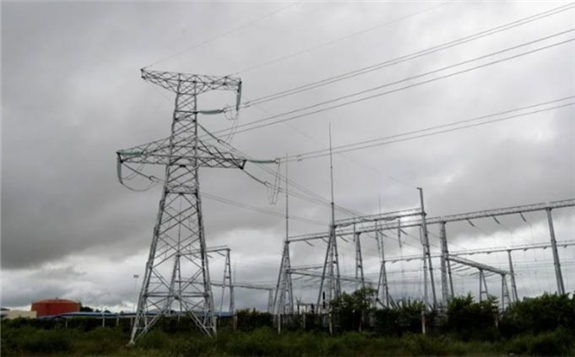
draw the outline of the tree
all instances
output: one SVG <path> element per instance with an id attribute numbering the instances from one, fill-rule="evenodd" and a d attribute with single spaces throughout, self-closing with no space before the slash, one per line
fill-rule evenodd
<path id="1" fill-rule="evenodd" d="M 340 326 L 344 330 L 357 330 L 361 331 L 363 325 L 366 318 L 367 314 L 372 308 L 373 303 L 377 294 L 376 290 L 372 288 L 363 288 L 355 291 L 350 295 L 345 292 L 341 294 L 341 296 L 331 301 L 330 306 Z"/>
<path id="2" fill-rule="evenodd" d="M 497 299 L 491 295 L 487 300 L 476 302 L 469 293 L 466 297 L 455 297 L 449 301 L 447 309 L 447 328 L 452 331 L 458 334 L 465 339 L 473 337 L 479 333 L 492 333 L 495 329 L 497 318 Z"/>

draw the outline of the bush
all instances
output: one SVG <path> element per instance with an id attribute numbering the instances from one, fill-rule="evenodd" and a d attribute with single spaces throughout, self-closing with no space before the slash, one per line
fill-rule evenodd
<path id="1" fill-rule="evenodd" d="M 46 353 L 67 352 L 73 349 L 71 331 L 61 330 L 42 330 L 30 327 L 25 327 L 20 329 L 11 331 L 9 347 L 9 351 L 5 351 L 6 353 L 13 352 L 26 355 L 33 354 Z"/>
<path id="2" fill-rule="evenodd" d="M 350 295 L 344 292 L 342 295 L 337 298 L 332 300 L 330 304 L 334 312 L 336 325 L 343 331 L 353 331 L 362 330 L 367 314 L 372 310 L 371 305 L 377 295 L 377 291 L 372 288 L 363 288 L 355 291 Z"/>
<path id="3" fill-rule="evenodd" d="M 406 336 L 405 340 L 406 344 L 406 350 L 412 354 L 417 356 L 424 355 L 446 355 L 454 353 L 450 347 L 450 341 L 444 338 L 432 337 L 427 336 L 423 335 L 413 335 L 411 334 Z M 457 351 L 460 353 L 455 352 L 455 354 L 461 354 L 461 351 Z"/>
<path id="4" fill-rule="evenodd" d="M 170 338 L 164 331 L 157 329 L 153 329 L 146 334 L 141 337 L 137 342 L 139 347 L 146 349 L 156 349 L 160 350 L 166 348 L 170 342 Z"/>
<path id="5" fill-rule="evenodd" d="M 237 311 L 237 318 L 238 324 L 237 326 L 238 330 L 246 332 L 265 327 L 273 327 L 273 315 L 269 313 L 260 312 L 253 310 L 246 309 Z"/>
<path id="6" fill-rule="evenodd" d="M 128 334 L 123 333 L 121 329 L 111 328 L 99 327 L 97 328 L 85 333 L 79 338 L 75 344 L 75 350 L 80 352 L 81 355 L 110 355 L 127 344 Z"/>
<path id="7" fill-rule="evenodd" d="M 233 352 L 233 354 L 241 355 L 264 356 L 277 355 L 282 352 L 278 345 L 278 336 L 274 331 L 267 327 L 255 329 L 248 333 L 235 333 L 231 335 L 224 346 L 225 350 Z"/>
<path id="8" fill-rule="evenodd" d="M 518 336 L 508 342 L 505 349 L 507 353 L 535 355 L 572 355 L 575 353 L 574 346 L 574 342 L 570 333 L 563 329 L 559 329 L 552 332 L 548 332 L 536 335 L 531 334 Z"/>
<path id="9" fill-rule="evenodd" d="M 374 328 L 376 334 L 384 336 L 400 336 L 406 333 L 420 333 L 422 325 L 421 319 L 422 310 L 423 312 L 425 307 L 424 302 L 407 300 L 402 302 L 395 308 L 387 308 L 379 309 L 374 312 Z M 428 314 L 427 317 L 431 320 L 432 316 Z"/>
<path id="10" fill-rule="evenodd" d="M 553 294 L 546 294 L 535 298 L 525 298 L 521 301 L 512 304 L 504 313 L 500 324 L 502 333 L 506 336 L 511 336 L 520 333 L 537 333 L 549 331 L 553 331 L 559 328 L 575 331 L 575 295 L 570 298 L 568 294 L 561 295 Z"/>
<path id="11" fill-rule="evenodd" d="M 446 329 L 454 333 L 460 338 L 467 340 L 471 338 L 482 339 L 494 339 L 497 335 L 496 323 L 497 319 L 497 300 L 491 296 L 488 300 L 479 302 L 474 302 L 472 296 L 469 295 L 465 297 L 455 297 L 449 301 L 447 309 L 447 316 Z"/>

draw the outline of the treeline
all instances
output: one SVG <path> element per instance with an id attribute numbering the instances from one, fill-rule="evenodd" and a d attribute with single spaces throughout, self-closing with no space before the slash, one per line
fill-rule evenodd
<path id="1" fill-rule="evenodd" d="M 400 336 L 406 333 L 417 333 L 425 331 L 432 334 L 451 334 L 462 340 L 477 339 L 487 340 L 499 338 L 507 338 L 520 334 L 538 334 L 559 329 L 575 333 L 575 295 L 565 294 L 546 294 L 533 298 L 526 298 L 512 304 L 503 312 L 499 312 L 497 299 L 493 297 L 483 301 L 475 301 L 471 295 L 451 299 L 443 312 L 426 310 L 423 301 L 405 301 L 392 308 L 372 308 L 368 302 L 373 300 L 376 292 L 372 289 L 362 289 L 350 294 L 345 293 L 333 302 L 335 325 L 340 331 L 358 331 L 369 329 L 377 335 L 392 336 Z"/>
<path id="2" fill-rule="evenodd" d="M 373 291 L 367 289 L 344 295 L 333 301 L 332 315 L 303 314 L 283 317 L 281 335 L 277 331 L 277 321 L 272 315 L 251 310 L 238 311 L 236 323 L 231 319 L 219 319 L 219 332 L 216 339 L 203 336 L 189 319 L 162 318 L 151 332 L 141 338 L 135 347 L 128 348 L 126 344 L 129 338 L 129 320 L 107 321 L 104 329 L 101 320 L 78 318 L 68 320 L 67 327 L 62 320 L 14 320 L 1 322 L 1 355 L 36 355 L 40 354 L 77 355 L 185 356 L 190 355 L 275 355 L 279 356 L 394 355 L 529 354 L 536 355 L 575 355 L 575 297 L 571 295 L 545 295 L 535 298 L 528 298 L 513 304 L 504 313 L 499 313 L 495 299 L 477 302 L 470 296 L 453 298 L 443 313 L 426 312 L 422 302 L 414 301 L 401 303 L 396 308 L 372 308 Z M 332 335 L 326 327 L 331 322 Z"/>

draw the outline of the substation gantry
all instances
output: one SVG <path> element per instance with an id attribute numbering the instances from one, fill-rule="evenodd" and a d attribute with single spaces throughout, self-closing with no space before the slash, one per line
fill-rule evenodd
<path id="1" fill-rule="evenodd" d="M 315 306 L 317 312 L 327 311 L 329 302 L 340 295 L 342 281 L 355 283 L 356 288 L 362 288 L 368 285 L 373 286 L 373 282 L 366 282 L 363 271 L 363 261 L 360 238 L 362 231 L 355 229 L 367 224 L 374 223 L 377 228 L 382 223 L 420 215 L 425 223 L 425 214 L 422 191 L 420 190 L 421 207 L 417 208 L 366 216 L 362 216 L 346 219 L 334 220 L 328 232 L 287 237 L 284 244 L 278 279 L 276 295 L 280 297 L 292 297 L 291 300 L 274 299 L 274 313 L 279 314 L 284 314 L 294 310 L 293 305 L 293 296 L 291 276 L 298 275 L 319 278 L 320 285 Z M 299 243 L 308 243 L 315 240 L 320 240 L 327 243 L 326 253 L 323 265 L 314 267 L 291 267 L 289 258 L 290 244 Z M 337 238 L 341 238 L 346 235 L 353 235 L 355 250 L 355 276 L 342 278 L 339 267 L 339 260 Z M 385 264 L 380 264 L 383 271 L 377 283 L 378 301 L 383 301 L 387 307 L 390 303 L 391 299 L 386 281 Z M 384 250 L 382 229 L 375 230 L 380 260 L 384 258 Z M 430 260 L 429 243 L 426 233 L 423 239 L 426 255 Z M 310 270 L 321 268 L 319 273 Z M 431 269 L 431 260 L 429 264 Z"/>
<path id="2" fill-rule="evenodd" d="M 288 237 L 284 243 L 284 254 L 289 254 L 289 245 L 302 242 L 309 244 L 313 241 L 322 241 L 329 244 L 325 251 L 333 250 L 337 242 L 330 244 L 330 236 L 334 235 L 341 240 L 348 236 L 353 236 L 355 245 L 355 277 L 345 279 L 356 281 L 360 287 L 365 285 L 360 237 L 364 234 L 375 233 L 378 246 L 380 265 L 377 289 L 378 300 L 382 305 L 389 306 L 394 304 L 389 291 L 386 269 L 387 264 L 403 261 L 424 260 L 424 299 L 427 305 L 433 308 L 445 306 L 454 295 L 451 263 L 478 269 L 479 275 L 479 296 L 481 300 L 488 295 L 485 273 L 501 275 L 502 307 L 509 303 L 518 300 L 518 296 L 512 257 L 512 251 L 550 248 L 552 252 L 558 294 L 565 293 L 558 247 L 575 246 L 575 241 L 556 241 L 552 210 L 562 208 L 575 207 L 575 199 L 571 199 L 464 213 L 437 217 L 427 218 L 423 204 L 423 196 L 420 190 L 420 208 L 350 218 L 336 221 L 334 232 L 322 232 Z M 550 239 L 549 243 L 539 243 L 505 247 L 497 247 L 449 252 L 446 228 L 447 223 L 464 221 L 473 226 L 472 220 L 489 218 L 500 224 L 497 217 L 509 215 L 518 215 L 527 223 L 524 213 L 541 211 L 546 213 Z M 397 232 L 398 241 L 401 246 L 401 235 L 406 233 L 404 229 L 419 227 L 421 239 L 423 255 L 406 256 L 389 258 L 385 256 L 383 237 L 391 238 L 383 232 L 391 231 Z M 280 277 L 287 273 L 311 276 L 330 281 L 342 280 L 338 269 L 327 269 L 329 264 L 338 265 L 339 261 L 326 259 L 323 265 L 304 267 L 292 267 L 282 264 L 280 268 Z M 508 256 L 509 270 L 501 269 L 460 257 L 464 255 L 497 253 L 506 252 Z M 428 229 L 429 225 L 439 225 L 440 255 L 432 255 L 429 248 Z M 440 305 L 436 300 L 434 276 L 431 264 L 432 258 L 440 258 L 441 284 L 442 301 Z M 278 285 L 278 294 L 288 294 L 285 290 L 292 285 Z M 321 283 L 317 306 L 321 307 L 319 299 L 323 294 Z M 431 289 L 433 300 L 428 299 L 428 285 Z M 507 276 L 511 283 L 511 290 L 507 285 Z M 322 273 L 313 271 L 322 268 Z M 291 290 L 288 295 L 294 295 Z M 276 312 L 280 310 L 276 305 Z M 282 262 L 286 261 L 282 256 Z"/>
<path id="3" fill-rule="evenodd" d="M 272 314 L 273 299 L 275 288 L 269 285 L 233 281 L 231 263 L 231 249 L 226 246 L 219 246 L 215 247 L 208 247 L 206 250 L 208 258 L 211 262 L 212 258 L 212 253 L 216 253 L 225 258 L 223 274 L 223 279 L 220 281 L 211 280 L 211 287 L 221 287 L 221 294 L 220 307 L 218 311 L 220 316 L 225 314 L 234 315 L 236 311 L 235 308 L 235 293 L 236 289 L 243 289 L 265 291 L 268 293 L 267 302 L 267 311 Z M 223 310 L 226 289 L 228 289 L 228 296 L 229 306 L 227 311 Z"/>
<path id="4" fill-rule="evenodd" d="M 239 111 L 241 97 L 241 79 L 228 76 L 213 76 L 146 70 L 141 69 L 141 75 L 144 80 L 175 93 L 175 108 L 173 112 L 169 137 L 127 149 L 117 151 L 118 175 L 122 183 L 121 168 L 126 165 L 162 165 L 165 169 L 165 178 L 151 244 L 137 306 L 136 317 L 131 331 L 130 344 L 134 344 L 137 339 L 148 331 L 160 317 L 176 314 L 188 314 L 200 330 L 209 335 L 216 334 L 213 296 L 209 270 L 199 184 L 199 167 L 242 169 L 250 159 L 239 154 L 228 145 L 211 134 L 198 122 L 200 117 Z M 235 105 L 216 109 L 203 110 L 198 107 L 198 100 L 201 95 L 211 91 L 228 91 L 235 94 Z"/>

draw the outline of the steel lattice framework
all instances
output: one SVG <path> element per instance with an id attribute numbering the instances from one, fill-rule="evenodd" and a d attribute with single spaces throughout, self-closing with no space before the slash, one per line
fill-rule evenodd
<path id="1" fill-rule="evenodd" d="M 518 301 L 518 296 L 513 265 L 512 252 L 518 250 L 542 249 L 551 248 L 558 294 L 564 294 L 565 290 L 558 247 L 566 247 L 575 245 L 575 241 L 556 241 L 552 212 L 555 209 L 575 207 L 575 199 L 570 199 L 494 209 L 427 218 L 423 205 L 422 191 L 420 191 L 421 208 L 354 217 L 335 221 L 330 227 L 329 232 L 324 232 L 286 237 L 285 245 L 301 242 L 322 241 L 328 244 L 326 250 L 329 255 L 331 237 L 341 238 L 353 236 L 355 241 L 356 267 L 356 276 L 352 279 L 338 278 L 342 281 L 368 282 L 361 278 L 363 267 L 361 245 L 357 242 L 364 234 L 375 233 L 380 257 L 380 269 L 377 287 L 379 301 L 386 306 L 395 304 L 389 293 L 386 264 L 414 260 L 423 260 L 424 271 L 429 270 L 428 276 L 424 275 L 424 300 L 434 307 L 445 307 L 454 294 L 451 264 L 453 263 L 478 269 L 480 281 L 480 298 L 487 296 L 488 290 L 484 272 L 501 275 L 502 281 L 501 307 L 505 308 L 505 302 Z M 475 227 L 473 220 L 492 218 L 497 224 L 501 224 L 497 217 L 511 215 L 519 215 L 524 222 L 529 223 L 523 213 L 545 211 L 549 228 L 550 242 L 507 247 L 496 247 L 450 252 L 447 239 L 446 224 L 456 222 L 466 222 Z M 399 245 L 402 233 L 407 234 L 402 228 L 420 228 L 420 236 L 424 254 L 413 255 L 390 258 L 385 256 L 382 236 L 389 238 L 384 232 L 397 231 Z M 465 255 L 499 253 L 508 253 L 509 271 L 460 258 Z M 431 265 L 432 258 L 440 258 L 442 302 L 440 306 L 434 297 L 433 305 L 428 299 L 426 290 L 429 284 L 432 288 L 432 294 L 435 295 L 434 286 L 433 269 Z M 439 225 L 440 231 L 439 236 L 441 253 L 431 255 L 427 234 L 429 225 Z M 317 266 L 290 268 L 290 273 L 297 275 L 318 276 L 323 280 L 329 276 L 307 271 L 323 267 Z M 511 289 L 507 286 L 506 276 L 510 277 Z"/>
<path id="2" fill-rule="evenodd" d="M 205 333 L 213 335 L 216 331 L 212 285 L 210 279 L 202 214 L 198 172 L 200 167 L 235 168 L 243 169 L 246 159 L 233 154 L 218 142 L 203 140 L 198 130 L 203 128 L 197 123 L 200 115 L 218 114 L 228 110 L 237 110 L 240 102 L 241 80 L 226 76 L 222 77 L 142 70 L 142 79 L 174 92 L 176 96 L 171 128 L 171 135 L 167 138 L 117 152 L 119 168 L 124 164 L 153 164 L 165 166 L 165 179 L 144 278 L 139 297 L 136 315 L 132 330 L 130 343 L 134 343 L 137 338 L 148 331 L 160 317 L 175 314 L 188 314 Z M 215 90 L 236 92 L 236 107 L 203 111 L 198 109 L 198 95 Z"/>

